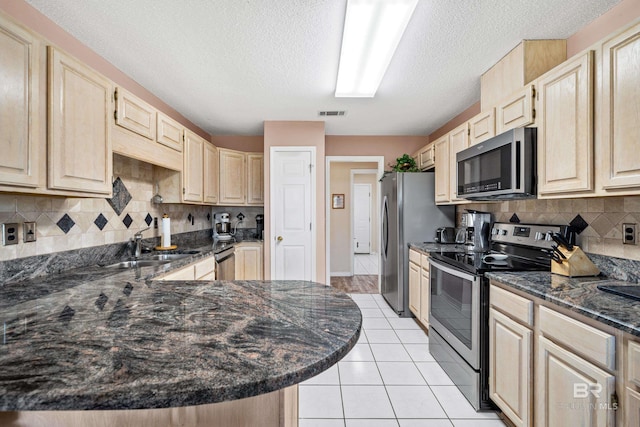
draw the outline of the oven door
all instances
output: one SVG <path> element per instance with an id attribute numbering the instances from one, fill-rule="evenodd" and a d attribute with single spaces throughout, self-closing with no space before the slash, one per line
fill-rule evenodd
<path id="1" fill-rule="evenodd" d="M 467 273 L 450 266 L 430 259 L 430 324 L 446 341 L 461 356 L 477 371 L 480 367 L 479 335 L 480 319 L 480 285 L 481 277 Z"/>

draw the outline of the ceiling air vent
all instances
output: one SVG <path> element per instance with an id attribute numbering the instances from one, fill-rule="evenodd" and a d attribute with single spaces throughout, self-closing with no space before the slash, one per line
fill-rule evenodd
<path id="1" fill-rule="evenodd" d="M 319 116 L 331 117 L 336 116 L 344 116 L 346 115 L 346 111 L 344 110 L 335 110 L 333 111 L 319 111 Z"/>

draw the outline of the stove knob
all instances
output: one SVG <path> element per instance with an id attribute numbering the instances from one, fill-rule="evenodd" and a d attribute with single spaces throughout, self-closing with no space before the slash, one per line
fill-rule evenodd
<path id="1" fill-rule="evenodd" d="M 539 240 L 544 240 L 546 235 L 541 232 L 536 232 L 534 238 L 537 242 Z"/>
<path id="2" fill-rule="evenodd" d="M 507 235 L 507 230 L 501 230 L 501 235 Z"/>
<path id="3" fill-rule="evenodd" d="M 546 241 L 550 241 L 554 240 L 552 238 L 552 232 L 550 231 L 546 233 L 545 238 Z"/>
<path id="4" fill-rule="evenodd" d="M 500 231 L 498 228 L 493 228 L 491 234 L 494 235 L 498 235 Z"/>

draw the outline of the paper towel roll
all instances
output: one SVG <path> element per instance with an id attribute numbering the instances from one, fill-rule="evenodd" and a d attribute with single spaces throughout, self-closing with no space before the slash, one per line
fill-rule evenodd
<path id="1" fill-rule="evenodd" d="M 166 248 L 171 246 L 171 240 L 170 223 L 170 219 L 169 217 L 165 215 L 162 219 L 162 247 Z"/>

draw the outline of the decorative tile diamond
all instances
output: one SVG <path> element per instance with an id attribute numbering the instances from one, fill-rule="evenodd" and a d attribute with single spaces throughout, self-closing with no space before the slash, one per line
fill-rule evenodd
<path id="1" fill-rule="evenodd" d="M 211 214 L 209 213 L 207 213 L 207 220 L 210 221 L 211 221 Z"/>
<path id="2" fill-rule="evenodd" d="M 127 214 L 122 221 L 128 229 L 133 221 L 133 220 L 129 214 Z"/>
<path id="3" fill-rule="evenodd" d="M 145 218 L 145 223 L 149 226 L 153 220 L 152 216 L 148 213 L 146 217 Z"/>
<path id="4" fill-rule="evenodd" d="M 510 216 L 509 222 L 514 223 L 520 223 L 520 220 L 518 216 L 517 216 L 515 212 L 511 217 Z"/>
<path id="5" fill-rule="evenodd" d="M 580 214 L 578 214 L 569 224 L 577 234 L 579 234 L 587 228 L 589 224 L 584 220 Z"/>
<path id="6" fill-rule="evenodd" d="M 113 183 L 113 197 L 110 199 L 106 199 L 107 201 L 119 216 L 124 210 L 129 202 L 131 201 L 132 197 L 131 195 L 125 186 L 122 180 L 118 177 Z"/>
<path id="7" fill-rule="evenodd" d="M 108 222 L 107 218 L 106 218 L 101 212 L 95 220 L 94 219 L 94 223 L 101 231 L 105 227 Z"/>
<path id="8" fill-rule="evenodd" d="M 75 224 L 75 223 L 71 217 L 67 214 L 66 214 L 57 222 L 57 226 L 66 234 L 68 233 Z"/>

